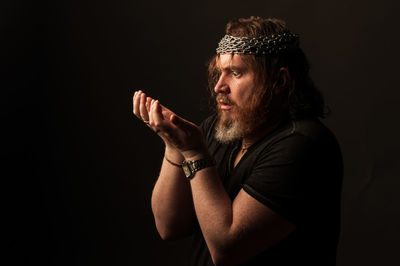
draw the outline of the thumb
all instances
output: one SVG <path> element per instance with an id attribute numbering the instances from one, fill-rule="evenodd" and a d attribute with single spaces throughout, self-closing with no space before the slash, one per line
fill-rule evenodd
<path id="1" fill-rule="evenodd" d="M 179 127 L 183 127 L 187 122 L 187 121 L 180 117 L 174 114 L 172 114 L 170 118 L 171 122 L 176 126 Z"/>
<path id="2" fill-rule="evenodd" d="M 171 116 L 171 121 L 176 127 L 184 132 L 188 135 L 191 135 L 195 133 L 196 131 L 197 126 L 194 124 L 174 114 L 174 115 Z"/>

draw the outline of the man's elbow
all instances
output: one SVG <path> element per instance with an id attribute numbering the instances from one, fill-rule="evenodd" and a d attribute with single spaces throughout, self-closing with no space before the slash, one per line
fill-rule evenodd
<path id="1" fill-rule="evenodd" d="M 209 249 L 212 260 L 214 264 L 218 266 L 237 265 L 247 260 L 249 255 L 245 247 L 238 245 L 238 242 L 231 238 L 230 237 L 229 242 L 226 238 L 225 241 L 219 242 L 209 243 Z"/>
<path id="2" fill-rule="evenodd" d="M 177 240 L 187 236 L 191 234 L 193 230 L 191 230 L 191 228 L 180 227 L 175 225 L 176 226 L 166 225 L 160 225 L 156 223 L 156 227 L 159 234 L 162 240 L 169 241 Z"/>
<path id="3" fill-rule="evenodd" d="M 167 241 L 171 241 L 176 240 L 180 238 L 177 233 L 172 231 L 172 230 L 165 229 L 161 229 L 157 228 L 158 233 L 162 240 Z"/>
<path id="4" fill-rule="evenodd" d="M 237 265 L 242 263 L 245 262 L 245 259 L 237 254 L 235 253 L 224 253 L 226 254 L 218 253 L 220 254 L 215 253 L 211 253 L 211 258 L 213 262 L 214 265 L 219 266 L 228 266 Z"/>
<path id="5" fill-rule="evenodd" d="M 220 245 L 222 246 L 218 246 L 210 247 L 210 252 L 211 258 L 213 262 L 216 266 L 220 266 L 231 265 L 237 264 L 237 260 L 236 262 L 233 249 L 228 246 L 224 245 Z"/>
<path id="6" fill-rule="evenodd" d="M 232 261 L 232 257 L 231 254 L 225 254 L 221 252 L 211 252 L 211 256 L 213 263 L 217 266 L 223 266 L 232 265 L 236 264 Z"/>
<path id="7" fill-rule="evenodd" d="M 159 230 L 158 232 L 160 237 L 161 237 L 162 240 L 167 241 L 173 241 L 178 239 L 180 238 L 176 236 L 178 235 L 172 234 L 169 232 L 165 231 L 161 231 Z"/>

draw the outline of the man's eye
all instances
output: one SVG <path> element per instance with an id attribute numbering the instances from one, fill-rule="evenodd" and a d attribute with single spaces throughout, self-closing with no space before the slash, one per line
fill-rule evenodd
<path id="1" fill-rule="evenodd" d="M 236 77 L 240 76 L 240 73 L 235 71 L 234 72 L 233 70 L 232 75 Z"/>

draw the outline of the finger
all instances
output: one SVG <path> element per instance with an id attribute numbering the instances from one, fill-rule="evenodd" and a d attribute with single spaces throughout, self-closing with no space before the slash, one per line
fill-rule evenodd
<path id="1" fill-rule="evenodd" d="M 152 126 L 154 126 L 154 104 L 155 100 L 151 100 L 149 115 L 149 124 Z"/>
<path id="2" fill-rule="evenodd" d="M 149 123 L 151 128 L 157 133 L 161 130 L 160 127 L 162 122 L 162 118 L 161 117 L 158 113 L 157 108 L 156 100 L 152 100 L 151 103 L 150 111 L 149 116 Z"/>
<path id="3" fill-rule="evenodd" d="M 145 93 L 142 93 L 140 97 L 140 115 L 144 122 L 148 123 L 149 119 L 148 110 L 147 112 L 146 104 L 147 100 L 146 95 Z"/>
<path id="4" fill-rule="evenodd" d="M 156 127 L 159 127 L 161 124 L 163 119 L 159 112 L 159 105 L 158 100 L 154 100 L 151 106 L 150 112 L 153 124 L 152 125 Z"/>
<path id="5" fill-rule="evenodd" d="M 153 100 L 151 100 L 150 103 L 150 109 L 148 111 L 149 119 L 149 123 L 147 124 L 149 127 L 153 127 L 150 125 L 154 124 L 153 121 L 152 114 L 152 110 L 151 108 Z"/>
<path id="6" fill-rule="evenodd" d="M 151 97 L 147 97 L 146 102 L 146 106 L 147 112 L 150 112 L 150 110 L 152 99 Z"/>
<path id="7" fill-rule="evenodd" d="M 138 118 L 142 118 L 140 116 L 140 112 L 139 108 L 140 104 L 140 93 L 141 93 L 140 91 L 136 91 L 133 99 L 133 112 Z"/>
<path id="8" fill-rule="evenodd" d="M 156 110 L 155 115 L 156 119 L 158 119 L 161 123 L 164 119 L 164 115 L 163 117 L 162 109 L 161 105 L 157 99 L 154 104 L 155 106 L 155 112 Z"/>
<path id="9" fill-rule="evenodd" d="M 161 105 L 160 104 L 158 100 L 155 100 L 152 106 L 153 110 L 152 115 L 153 113 L 153 120 L 156 132 L 158 132 L 162 130 L 164 131 L 165 130 L 164 125 L 165 124 L 164 117 L 162 113 Z"/>

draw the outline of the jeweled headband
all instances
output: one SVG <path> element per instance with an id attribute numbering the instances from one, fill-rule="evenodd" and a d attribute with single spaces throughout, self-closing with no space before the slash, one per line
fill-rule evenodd
<path id="1" fill-rule="evenodd" d="M 231 53 L 235 54 L 258 55 L 266 55 L 279 54 L 295 49 L 299 48 L 299 37 L 297 34 L 289 33 L 284 33 L 282 34 L 277 34 L 260 37 L 256 38 L 244 37 L 236 37 L 228 35 L 225 35 L 221 40 L 216 51 L 217 54 Z"/>

